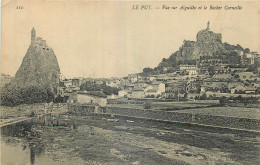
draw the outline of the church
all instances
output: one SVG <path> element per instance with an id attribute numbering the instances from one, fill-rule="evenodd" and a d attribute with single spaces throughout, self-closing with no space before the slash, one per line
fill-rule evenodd
<path id="1" fill-rule="evenodd" d="M 49 50 L 50 49 L 46 47 L 48 47 L 46 43 L 46 40 L 44 40 L 40 37 L 37 37 L 36 39 L 36 29 L 35 31 L 34 26 L 31 31 L 31 44 L 32 46 L 37 45 L 44 47 L 44 49 L 45 49 Z"/>

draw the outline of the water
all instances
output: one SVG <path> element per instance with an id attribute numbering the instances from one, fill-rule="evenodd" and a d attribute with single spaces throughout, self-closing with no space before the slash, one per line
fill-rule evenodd
<path id="1" fill-rule="evenodd" d="M 66 120 L 57 118 L 57 117 L 46 116 L 39 118 L 31 119 L 10 125 L 5 126 L 1 128 L 1 141 L 2 159 L 1 157 L 2 164 L 19 164 L 23 165 L 27 164 L 31 165 L 42 164 L 46 165 L 47 164 L 60 164 L 55 161 L 46 154 L 45 147 L 46 144 L 42 138 L 44 130 L 49 127 L 60 127 L 67 128 L 71 130 L 76 128 L 76 124 L 71 124 L 68 119 Z"/>
<path id="2" fill-rule="evenodd" d="M 133 119 L 121 119 L 98 116 L 45 116 L 6 126 L 1 128 L 1 146 L 2 156 L 1 160 L 2 164 L 28 165 L 85 164 L 178 164 L 233 164 L 259 164 L 259 134 L 232 131 L 228 132 L 223 130 L 198 127 L 192 127 L 185 125 L 172 124 Z"/>

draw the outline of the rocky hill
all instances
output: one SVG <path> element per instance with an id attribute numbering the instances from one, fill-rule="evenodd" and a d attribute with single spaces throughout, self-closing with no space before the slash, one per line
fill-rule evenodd
<path id="1" fill-rule="evenodd" d="M 39 37 L 36 38 L 36 33 L 33 27 L 31 34 L 31 44 L 28 49 L 26 54 L 23 59 L 22 63 L 11 82 L 4 87 L 1 91 L 1 104 L 14 106 L 15 105 L 26 103 L 26 104 L 42 102 L 47 102 L 52 101 L 56 93 L 56 90 L 59 82 L 59 78 L 60 70 L 57 59 L 52 49 L 46 45 L 46 41 Z"/>
<path id="2" fill-rule="evenodd" d="M 167 68 L 176 68 L 181 64 L 196 64 L 196 63 L 201 57 L 206 56 L 219 58 L 224 59 L 226 59 L 226 62 L 231 62 L 237 63 L 238 59 L 237 61 L 231 61 L 236 58 L 235 57 L 233 57 L 237 55 L 236 51 L 238 50 L 243 51 L 245 50 L 239 45 L 231 45 L 227 43 L 223 43 L 222 40 L 222 35 L 219 33 L 215 33 L 209 29 L 209 22 L 207 28 L 202 30 L 198 32 L 196 37 L 196 41 L 194 41 L 184 40 L 183 45 L 167 59 L 165 58 L 160 62 L 158 66 L 153 69 L 156 73 L 162 71 L 162 68 L 166 67 Z M 145 70 L 149 70 L 150 74 L 151 73 L 151 69 L 145 68 Z"/>
<path id="3" fill-rule="evenodd" d="M 48 85 L 55 87 L 58 83 L 60 70 L 57 59 L 52 49 L 48 47 L 44 47 L 39 45 L 30 45 L 20 67 L 16 73 L 13 84 L 14 83 L 22 87 L 33 85 L 40 86 L 42 87 Z"/>

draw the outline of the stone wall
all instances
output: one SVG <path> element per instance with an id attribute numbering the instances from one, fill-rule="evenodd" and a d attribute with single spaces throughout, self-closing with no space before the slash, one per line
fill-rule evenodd
<path id="1" fill-rule="evenodd" d="M 197 114 L 191 115 L 193 114 L 186 113 L 172 112 L 174 111 L 169 112 L 160 110 L 150 110 L 140 109 L 112 107 L 107 107 L 106 112 L 107 113 L 122 115 L 127 116 L 143 118 L 160 120 L 164 120 L 176 122 L 184 122 L 201 124 L 218 126 L 227 127 L 238 128 L 247 129 L 260 130 L 260 120 L 243 118 L 230 117 L 205 115 Z"/>
<path id="2" fill-rule="evenodd" d="M 46 113 L 50 113 L 55 115 L 62 114 L 67 112 L 67 104 L 65 103 L 38 103 L 34 104 L 24 104 L 13 107 L 7 106 L 0 106 L 1 114 L 0 119 L 14 118 L 17 117 L 29 116 L 33 114 L 36 115 L 45 115 Z"/>

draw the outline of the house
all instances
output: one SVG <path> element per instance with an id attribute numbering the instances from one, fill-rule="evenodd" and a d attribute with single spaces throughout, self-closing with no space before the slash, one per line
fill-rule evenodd
<path id="1" fill-rule="evenodd" d="M 128 91 L 128 92 L 133 90 L 134 86 L 135 85 L 128 85 L 124 87 L 124 90 Z"/>
<path id="2" fill-rule="evenodd" d="M 107 97 L 103 92 L 99 91 L 87 91 L 89 92 L 83 91 L 79 91 L 81 92 L 74 93 L 70 96 L 67 102 L 70 103 L 87 104 L 97 104 L 102 107 L 105 107 L 107 104 Z"/>
<path id="3" fill-rule="evenodd" d="M 65 76 L 64 75 L 60 73 L 59 75 L 58 73 L 59 81 L 63 81 L 65 78 Z"/>
<path id="4" fill-rule="evenodd" d="M 72 81 L 72 86 L 76 87 L 80 87 L 81 83 L 81 79 L 79 78 L 73 78 Z"/>
<path id="5" fill-rule="evenodd" d="M 147 87 L 148 86 L 145 82 L 139 81 L 140 82 L 136 82 L 134 85 L 134 87 L 143 88 Z"/>
<path id="6" fill-rule="evenodd" d="M 231 67 L 228 69 L 232 72 L 236 72 L 234 71 L 239 72 L 243 72 L 247 70 L 247 68 L 233 67 Z"/>
<path id="7" fill-rule="evenodd" d="M 180 71 L 191 69 L 196 69 L 197 68 L 196 65 L 180 65 L 179 68 L 180 66 Z"/>
<path id="8" fill-rule="evenodd" d="M 239 72 L 235 74 L 235 77 L 237 77 L 241 80 L 252 80 L 256 79 L 256 77 L 254 73 L 252 72 Z"/>
<path id="9" fill-rule="evenodd" d="M 121 97 L 125 97 L 123 96 L 127 95 L 128 92 L 125 90 L 121 90 L 119 91 L 118 92 L 118 96 Z"/>
<path id="10" fill-rule="evenodd" d="M 136 74 L 129 74 L 128 77 L 129 81 L 133 83 L 137 81 L 138 79 L 138 75 Z"/>
<path id="11" fill-rule="evenodd" d="M 258 88 L 252 87 L 246 87 L 244 91 L 245 91 L 246 94 L 255 94 L 256 93 L 256 89 Z"/>
<path id="12" fill-rule="evenodd" d="M 125 79 L 124 79 L 120 80 L 120 81 L 118 85 L 118 87 L 122 89 L 126 86 L 130 85 L 131 84 L 129 80 Z"/>
<path id="13" fill-rule="evenodd" d="M 135 98 L 144 98 L 145 96 L 145 94 L 144 89 L 139 87 L 140 88 L 137 87 L 132 90 L 132 95 L 131 93 L 130 97 Z"/>
<path id="14" fill-rule="evenodd" d="M 243 57 L 244 53 L 244 52 L 240 50 L 236 50 L 238 56 Z"/>
<path id="15" fill-rule="evenodd" d="M 212 67 L 214 68 L 215 73 L 223 73 L 227 72 L 227 69 L 223 68 L 225 67 L 217 66 Z"/>
<path id="16" fill-rule="evenodd" d="M 244 93 L 245 87 L 241 84 L 240 84 L 232 88 L 231 89 L 231 94 L 242 93 Z"/>
<path id="17" fill-rule="evenodd" d="M 230 80 L 232 77 L 232 75 L 228 73 L 226 74 L 215 74 L 213 77 L 214 79 L 219 80 L 225 81 L 226 80 Z"/>
<path id="18" fill-rule="evenodd" d="M 172 99 L 176 97 L 176 98 L 180 96 L 180 94 L 184 94 L 186 90 L 185 87 L 186 89 L 186 82 L 180 81 L 176 81 L 172 83 L 168 83 L 165 90 L 165 98 L 170 99 Z"/>
<path id="19" fill-rule="evenodd" d="M 145 94 L 146 96 L 151 95 L 152 95 L 152 94 L 156 96 L 161 95 L 164 93 L 165 93 L 165 84 L 161 82 L 155 81 L 153 82 L 148 86 L 145 88 L 145 92 L 147 94 Z"/>
<path id="20" fill-rule="evenodd" d="M 191 76 L 197 76 L 198 72 L 198 69 L 196 65 L 180 65 L 180 71 L 187 71 L 190 77 Z"/>
<path id="21" fill-rule="evenodd" d="M 156 78 L 156 76 L 149 76 L 148 78 L 150 81 L 154 81 Z"/>
<path id="22" fill-rule="evenodd" d="M 113 95 L 110 95 L 106 98 L 109 99 L 117 99 L 118 97 L 118 95 L 117 95 L 111 94 Z"/>
<path id="23" fill-rule="evenodd" d="M 231 89 L 231 93 L 240 94 L 255 94 L 257 88 L 255 87 L 250 86 L 246 86 L 246 87 L 242 85 L 239 85 L 235 87 L 236 88 Z"/>
<path id="24" fill-rule="evenodd" d="M 70 79 L 66 79 L 60 82 L 60 86 L 68 87 L 72 86 L 72 80 Z"/>
<path id="25" fill-rule="evenodd" d="M 219 92 L 226 93 L 230 92 L 228 86 L 228 82 L 224 81 L 218 81 L 220 80 L 215 81 L 214 79 L 208 79 L 206 80 L 205 80 L 201 86 L 201 92 L 205 92 L 209 91 L 214 92 Z"/>
<path id="26" fill-rule="evenodd" d="M 228 82 L 228 87 L 230 90 L 235 88 L 240 85 L 241 86 L 243 86 L 243 83 L 239 82 L 230 82 L 229 84 Z"/>
<path id="27" fill-rule="evenodd" d="M 207 89 L 208 86 L 206 85 L 201 85 L 201 91 L 199 92 L 205 93 Z"/>

